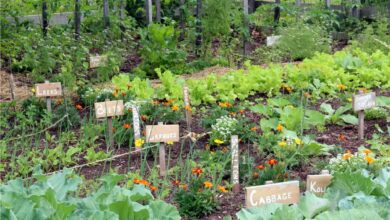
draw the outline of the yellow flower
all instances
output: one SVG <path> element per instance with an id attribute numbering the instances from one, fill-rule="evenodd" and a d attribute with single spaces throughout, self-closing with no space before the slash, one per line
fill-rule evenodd
<path id="1" fill-rule="evenodd" d="M 173 141 L 167 141 L 166 144 L 169 145 L 173 145 Z"/>
<path id="2" fill-rule="evenodd" d="M 349 160 L 353 155 L 350 153 L 345 153 L 342 157 L 343 160 Z"/>
<path id="3" fill-rule="evenodd" d="M 213 186 L 213 184 L 211 182 L 207 181 L 204 182 L 204 187 L 207 188 L 212 188 Z"/>
<path id="4" fill-rule="evenodd" d="M 33 88 L 32 87 L 31 92 L 35 94 L 36 92 L 35 88 Z"/>
<path id="5" fill-rule="evenodd" d="M 294 140 L 297 145 L 301 145 L 302 144 L 302 140 L 298 138 L 295 138 Z"/>
<path id="6" fill-rule="evenodd" d="M 220 186 L 217 187 L 219 191 L 223 193 L 227 193 L 228 191 L 229 190 L 225 190 L 227 189 L 223 186 L 218 185 Z"/>
<path id="7" fill-rule="evenodd" d="M 185 110 L 190 112 L 191 111 L 192 111 L 191 107 L 188 105 L 186 105 L 185 108 Z"/>
<path id="8" fill-rule="evenodd" d="M 176 105 L 174 105 L 174 107 L 173 105 L 171 109 L 174 111 L 178 111 L 179 109 L 180 108 Z"/>
<path id="9" fill-rule="evenodd" d="M 284 147 L 288 144 L 284 141 L 282 141 L 277 144 L 281 147 Z"/>
<path id="10" fill-rule="evenodd" d="M 364 149 L 363 152 L 367 157 L 371 152 L 372 151 L 368 149 Z"/>
<path id="11" fill-rule="evenodd" d="M 292 105 L 287 105 L 287 107 L 291 108 L 289 109 L 294 109 L 294 106 Z"/>
<path id="12" fill-rule="evenodd" d="M 346 86 L 342 84 L 338 84 L 337 87 L 340 91 L 342 91 L 346 89 L 347 87 Z"/>
<path id="13" fill-rule="evenodd" d="M 280 132 L 283 131 L 283 126 L 280 124 L 278 124 L 276 130 Z"/>
<path id="14" fill-rule="evenodd" d="M 215 144 L 219 145 L 224 143 L 224 141 L 219 139 L 215 139 L 214 142 Z"/>
<path id="15" fill-rule="evenodd" d="M 375 160 L 375 159 L 369 156 L 366 156 L 365 159 L 366 160 L 368 164 L 372 164 Z"/>
<path id="16" fill-rule="evenodd" d="M 135 145 L 138 149 L 139 148 L 146 142 L 142 139 L 138 139 L 135 141 Z"/>
<path id="17" fill-rule="evenodd" d="M 352 98 L 347 98 L 347 101 L 352 102 Z"/>

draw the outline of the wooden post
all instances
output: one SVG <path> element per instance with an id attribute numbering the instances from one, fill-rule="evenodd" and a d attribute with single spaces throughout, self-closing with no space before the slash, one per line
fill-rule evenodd
<path id="1" fill-rule="evenodd" d="M 247 18 L 249 11 L 249 9 L 248 0 L 243 0 L 243 4 L 244 18 L 243 20 L 244 24 L 244 29 L 245 29 L 243 37 L 243 57 L 245 60 L 247 53 L 247 37 L 245 33 L 247 30 L 249 33 L 249 30 Z"/>
<path id="2" fill-rule="evenodd" d="M 331 5 L 331 0 L 325 0 L 326 6 L 325 4 L 326 8 L 330 9 Z"/>
<path id="3" fill-rule="evenodd" d="M 152 0 L 145 0 L 145 4 L 146 20 L 148 25 L 149 25 L 153 22 L 152 17 Z"/>
<path id="4" fill-rule="evenodd" d="M 278 23 L 280 18 L 280 9 L 279 4 L 280 6 L 280 0 L 275 0 L 276 6 L 274 9 L 274 19 L 275 27 Z"/>
<path id="5" fill-rule="evenodd" d="M 132 108 L 133 122 L 134 136 L 134 140 L 140 139 L 141 137 L 140 125 L 139 112 L 138 106 L 133 105 Z"/>
<path id="6" fill-rule="evenodd" d="M 80 4 L 80 0 L 75 0 L 75 22 L 74 20 L 75 26 L 75 39 L 78 40 L 80 36 L 80 27 L 81 21 Z"/>
<path id="7" fill-rule="evenodd" d="M 160 143 L 159 146 L 159 164 L 160 172 L 160 176 L 165 176 L 166 174 L 166 154 L 165 143 Z M 163 125 L 163 123 L 161 122 L 159 122 L 158 125 Z"/>
<path id="8" fill-rule="evenodd" d="M 202 42 L 202 31 L 201 20 L 202 14 L 201 16 L 202 4 L 202 0 L 197 0 L 196 13 L 196 33 L 195 48 L 196 46 L 195 53 L 198 58 L 200 54 L 200 49 Z"/>
<path id="9" fill-rule="evenodd" d="M 238 141 L 239 143 L 238 136 L 236 135 L 232 135 L 231 138 L 231 151 L 232 155 L 231 160 L 231 170 L 232 174 L 230 175 L 232 176 L 231 178 L 233 186 L 232 190 L 234 193 L 238 193 L 240 191 L 239 174 L 239 148 Z"/>
<path id="10" fill-rule="evenodd" d="M 52 104 L 51 99 L 48 95 L 48 97 L 46 97 L 47 110 L 50 114 L 52 111 L 51 102 Z M 45 83 L 49 83 L 49 81 L 47 80 L 45 80 Z"/>
<path id="11" fill-rule="evenodd" d="M 155 0 L 156 12 L 156 22 L 159 23 L 161 22 L 161 4 L 160 0 Z"/>
<path id="12" fill-rule="evenodd" d="M 180 0 L 180 21 L 179 26 L 181 30 L 179 38 L 179 41 L 183 41 L 185 36 L 185 21 L 184 12 L 185 0 Z"/>
<path id="13" fill-rule="evenodd" d="M 11 97 L 12 100 L 15 100 L 16 97 L 15 92 L 15 86 L 13 73 L 10 73 L 9 83 L 10 87 Z"/>
<path id="14" fill-rule="evenodd" d="M 42 26 L 43 36 L 46 37 L 47 35 L 48 20 L 47 7 L 47 2 L 48 1 L 44 0 L 42 2 Z"/>
<path id="15" fill-rule="evenodd" d="M 191 131 L 192 119 L 192 112 L 190 103 L 189 94 L 189 90 L 188 86 L 185 85 L 183 88 L 184 103 L 185 105 L 186 119 L 188 131 Z"/>
<path id="16" fill-rule="evenodd" d="M 108 117 L 107 120 L 108 129 L 109 141 L 110 146 L 113 147 L 114 145 L 113 129 L 113 124 L 112 117 Z M 111 100 L 107 99 L 105 101 L 107 102 Z"/>
<path id="17" fill-rule="evenodd" d="M 103 13 L 104 27 L 107 29 L 109 26 L 109 4 L 108 0 L 103 0 Z"/>
<path id="18" fill-rule="evenodd" d="M 364 138 L 364 116 L 365 118 L 364 110 L 360 110 L 359 112 L 358 110 L 358 135 L 360 140 L 363 140 Z M 359 94 L 363 94 L 364 92 L 360 90 L 359 89 Z"/>

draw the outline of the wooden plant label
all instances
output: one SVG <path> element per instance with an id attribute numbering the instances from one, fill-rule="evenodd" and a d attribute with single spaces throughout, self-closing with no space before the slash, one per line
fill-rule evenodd
<path id="1" fill-rule="evenodd" d="M 280 37 L 281 36 L 276 35 L 274 36 L 270 36 L 266 38 L 266 45 L 268 46 L 272 46 L 274 45 L 279 41 Z"/>
<path id="2" fill-rule="evenodd" d="M 293 204 L 298 203 L 300 195 L 299 186 L 299 181 L 292 181 L 288 182 L 278 183 L 258 186 L 248 187 L 245 188 L 246 192 L 246 208 L 257 207 L 267 204 L 276 203 L 289 204 Z"/>
<path id="3" fill-rule="evenodd" d="M 353 95 L 353 109 L 355 112 L 375 107 L 376 103 L 375 101 L 376 97 L 376 96 L 375 92 L 371 92 L 369 93 Z"/>
<path id="4" fill-rule="evenodd" d="M 107 56 L 103 55 L 102 56 L 98 55 L 92 56 L 91 54 L 90 59 L 89 67 L 92 69 L 92 68 L 96 68 L 102 66 L 103 63 L 107 61 Z"/>
<path id="5" fill-rule="evenodd" d="M 186 119 L 188 130 L 191 131 L 192 117 L 192 113 L 190 108 L 191 108 L 189 96 L 189 90 L 188 86 L 184 86 L 183 89 L 184 102 L 186 111 Z M 188 108 L 190 109 L 187 109 Z"/>
<path id="6" fill-rule="evenodd" d="M 231 168 L 231 172 L 232 172 L 231 176 L 233 187 L 233 192 L 235 193 L 239 192 L 240 187 L 239 184 L 239 147 L 238 143 L 239 143 L 237 135 L 233 135 L 231 138 L 231 150 L 232 156 Z"/>
<path id="7" fill-rule="evenodd" d="M 324 194 L 326 190 L 326 188 L 330 185 L 332 177 L 329 173 L 323 173 L 319 175 L 309 175 L 307 176 L 307 180 L 306 191 L 312 192 L 313 193 L 318 196 L 320 196 Z"/>
<path id="8" fill-rule="evenodd" d="M 96 118 L 100 118 L 111 117 L 115 116 L 124 115 L 124 109 L 123 100 L 119 100 L 115 101 L 111 101 L 99 102 L 94 104 L 95 108 Z"/>
<path id="9" fill-rule="evenodd" d="M 140 120 L 139 115 L 139 110 L 138 106 L 134 105 L 130 108 L 132 108 L 133 124 L 134 134 L 134 139 L 136 140 L 141 138 Z"/>
<path id="10" fill-rule="evenodd" d="M 62 90 L 61 83 L 57 82 L 55 83 L 45 83 L 35 84 L 36 93 L 36 97 L 50 97 L 61 96 L 62 94 Z"/>
<path id="11" fill-rule="evenodd" d="M 165 142 L 163 143 L 170 142 L 178 142 L 179 140 L 179 125 L 147 125 L 146 128 L 146 142 L 150 143 L 154 143 Z"/>

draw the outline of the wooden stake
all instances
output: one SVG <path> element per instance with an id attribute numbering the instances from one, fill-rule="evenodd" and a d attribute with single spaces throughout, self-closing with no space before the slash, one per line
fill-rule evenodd
<path id="1" fill-rule="evenodd" d="M 15 88 L 14 77 L 12 73 L 10 75 L 9 82 L 10 86 L 11 98 L 13 100 L 15 100 L 16 95 L 15 94 Z"/>
<path id="2" fill-rule="evenodd" d="M 232 155 L 231 170 L 232 171 L 231 178 L 233 186 L 232 190 L 234 193 L 238 193 L 240 191 L 239 174 L 239 152 L 238 137 L 237 135 L 233 135 L 231 138 L 231 151 Z"/>
<path id="3" fill-rule="evenodd" d="M 192 117 L 192 113 L 191 108 L 189 96 L 189 90 L 188 86 L 184 86 L 183 88 L 183 92 L 185 108 L 186 116 L 187 128 L 190 133 L 191 131 Z M 190 109 L 187 109 L 188 108 Z"/>
<path id="4" fill-rule="evenodd" d="M 166 174 L 166 154 L 165 143 L 161 143 L 163 144 L 159 144 L 159 162 L 160 172 L 160 176 L 165 176 Z M 159 122 L 158 125 L 163 125 L 163 123 L 161 122 Z"/>
<path id="5" fill-rule="evenodd" d="M 364 116 L 365 118 L 364 110 L 360 110 L 359 112 L 358 110 L 358 135 L 360 140 L 363 140 L 364 138 Z M 363 94 L 364 92 L 360 90 L 359 89 L 359 94 Z"/>
<path id="6" fill-rule="evenodd" d="M 47 111 L 50 113 L 52 113 L 51 102 L 51 98 L 50 97 L 46 97 Z M 45 80 L 45 83 L 49 83 L 49 81 L 47 80 Z"/>
<path id="7" fill-rule="evenodd" d="M 141 138 L 140 125 L 139 115 L 139 111 L 137 106 L 133 105 L 132 108 L 133 122 L 134 136 L 134 140 L 140 139 Z"/>
<path id="8" fill-rule="evenodd" d="M 107 117 L 107 121 L 108 131 L 109 141 L 110 147 L 113 147 L 115 143 L 114 141 L 113 132 L 113 122 L 112 117 Z M 111 100 L 108 99 L 105 100 L 106 102 Z"/>

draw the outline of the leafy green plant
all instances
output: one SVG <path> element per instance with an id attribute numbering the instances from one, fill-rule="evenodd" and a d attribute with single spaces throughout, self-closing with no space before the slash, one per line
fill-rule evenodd
<path id="1" fill-rule="evenodd" d="M 334 110 L 330 104 L 326 103 L 322 103 L 320 106 L 321 112 L 322 110 L 325 114 L 326 112 L 325 119 L 328 123 L 335 124 L 340 124 L 338 125 L 345 123 L 355 125 L 359 122 L 356 116 L 349 114 L 344 114 L 347 112 L 351 110 L 352 109 L 351 105 L 343 106 L 340 107 L 336 110 Z"/>

